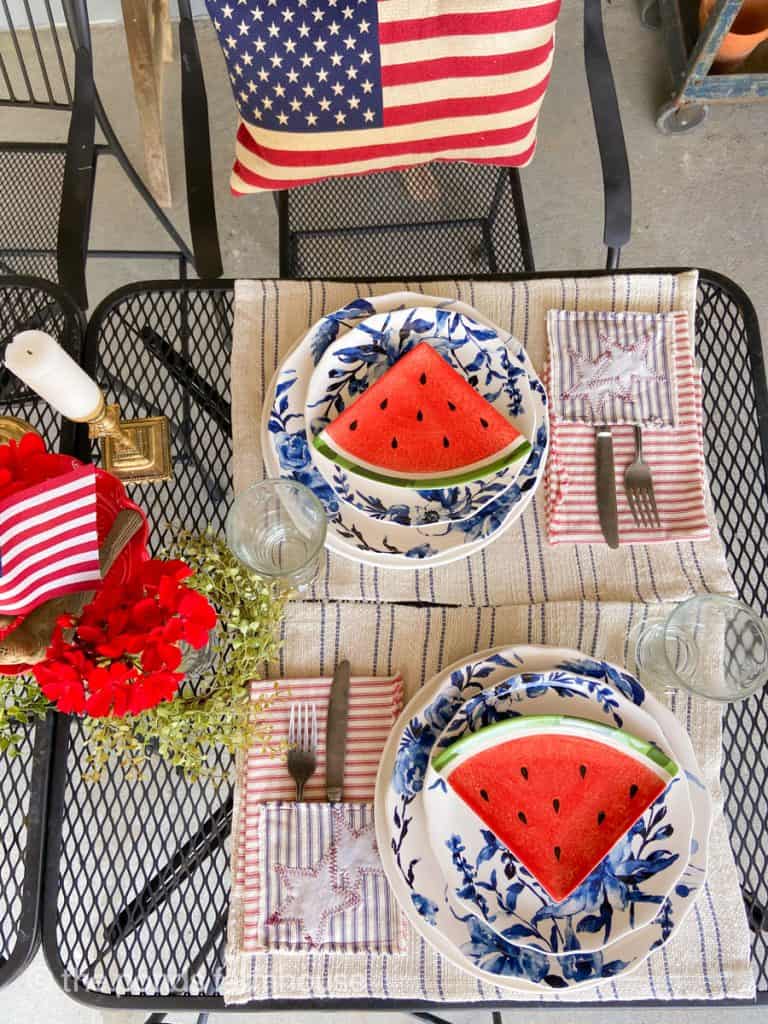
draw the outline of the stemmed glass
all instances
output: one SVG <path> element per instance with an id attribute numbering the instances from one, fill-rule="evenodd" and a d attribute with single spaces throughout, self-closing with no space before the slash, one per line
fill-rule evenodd
<path id="1" fill-rule="evenodd" d="M 763 687 L 768 679 L 768 624 L 749 607 L 732 597 L 710 594 L 695 597 L 681 603 L 665 619 L 642 628 L 636 636 L 635 656 L 640 679 L 651 687 L 666 692 L 681 688 L 713 701 L 730 702 L 745 699 Z M 717 665 L 712 662 L 712 656 L 723 656 Z"/>

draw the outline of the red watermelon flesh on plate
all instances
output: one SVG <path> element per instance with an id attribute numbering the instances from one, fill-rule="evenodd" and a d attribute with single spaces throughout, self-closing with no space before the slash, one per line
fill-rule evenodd
<path id="1" fill-rule="evenodd" d="M 579 886 L 663 791 L 677 771 L 677 765 L 652 744 L 599 724 L 556 716 L 542 716 L 537 719 L 513 718 L 482 729 L 445 748 L 433 762 L 454 791 L 536 878 L 555 901 L 563 901 Z M 527 722 L 545 723 L 533 732 Z M 547 730 L 547 717 L 556 724 Z"/>
<path id="2" fill-rule="evenodd" d="M 530 442 L 429 345 L 422 342 L 409 351 L 312 440 L 319 451 L 337 464 L 359 475 L 391 484 L 421 488 L 446 487 L 496 472 L 530 451 Z"/>

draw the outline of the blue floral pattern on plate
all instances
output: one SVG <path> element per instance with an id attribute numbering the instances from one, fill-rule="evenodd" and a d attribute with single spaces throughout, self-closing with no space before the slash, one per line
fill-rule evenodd
<path id="1" fill-rule="evenodd" d="M 685 867 L 693 827 L 687 788 L 677 775 L 653 807 L 647 810 L 625 837 L 566 901 L 554 902 L 522 863 L 452 794 L 444 779 L 429 768 L 424 796 L 426 817 L 434 852 L 445 878 L 452 884 L 454 899 L 470 910 L 478 911 L 487 923 L 504 938 L 555 954 L 601 949 L 608 941 L 651 921 Z M 519 674 L 479 692 L 464 703 L 438 739 L 436 746 L 445 747 L 463 735 L 512 716 L 565 714 L 620 727 L 661 746 L 665 738 L 653 721 L 611 686 L 591 678 L 583 679 L 565 671 Z"/>
<path id="2" fill-rule="evenodd" d="M 665 943 L 690 909 L 705 879 L 707 845 L 712 814 L 709 796 L 698 776 L 698 768 L 687 734 L 672 714 L 645 691 L 636 679 L 621 669 L 571 651 L 521 645 L 482 653 L 448 668 L 427 685 L 406 710 L 407 724 L 393 733 L 383 755 L 376 795 L 378 841 L 390 883 L 415 926 L 446 958 L 481 978 L 492 979 L 522 992 L 580 987 L 609 978 L 638 966 L 652 950 Z M 637 707 L 644 706 L 661 727 L 673 755 L 686 773 L 693 812 L 694 827 L 689 864 L 651 923 L 611 942 L 601 951 L 554 954 L 524 946 L 497 934 L 481 915 L 454 903 L 426 840 L 422 793 L 433 745 L 465 700 L 517 673 L 559 670 L 583 675 L 613 686 Z"/>
<path id="3" fill-rule="evenodd" d="M 427 342 L 437 351 L 530 441 L 535 434 L 537 400 L 532 399 L 532 388 L 521 347 L 510 336 L 506 340 L 494 330 L 454 310 L 424 307 L 386 312 L 370 317 L 328 346 L 309 383 L 306 396 L 305 417 L 311 435 L 315 436 L 416 344 Z M 375 519 L 411 526 L 451 522 L 473 516 L 514 482 L 520 472 L 522 461 L 505 467 L 491 477 L 447 488 L 416 490 L 370 480 L 342 469 L 326 456 L 311 447 L 310 453 L 313 463 L 340 498 Z"/>
<path id="4" fill-rule="evenodd" d="M 436 526 L 412 527 L 389 521 L 381 522 L 340 503 L 337 495 L 311 462 L 304 418 L 304 399 L 307 378 L 313 366 L 341 329 L 386 307 L 386 297 L 371 297 L 322 318 L 286 358 L 276 376 L 262 426 L 262 450 L 269 473 L 298 480 L 311 488 L 323 504 L 329 517 L 328 546 L 343 555 L 372 563 L 404 568 L 428 564 L 441 564 L 474 553 L 518 517 L 530 501 L 542 478 L 548 447 L 546 397 L 543 388 L 532 388 L 532 395 L 539 404 L 536 420 L 541 419 L 530 455 L 516 483 L 474 516 L 457 523 L 447 523 Z M 460 304 L 443 300 L 432 300 L 470 315 L 472 311 Z M 535 373 L 526 356 L 525 369 L 530 375 Z M 425 296 L 418 296 L 422 306 L 431 301 Z"/>

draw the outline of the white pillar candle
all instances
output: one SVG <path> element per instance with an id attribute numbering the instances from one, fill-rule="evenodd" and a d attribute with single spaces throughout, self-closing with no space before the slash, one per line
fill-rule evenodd
<path id="1" fill-rule="evenodd" d="M 62 415 L 70 420 L 83 421 L 89 419 L 98 411 L 102 401 L 102 394 L 97 384 L 51 336 L 41 331 L 31 330 L 18 333 L 6 349 L 5 362 L 7 367 Z"/>

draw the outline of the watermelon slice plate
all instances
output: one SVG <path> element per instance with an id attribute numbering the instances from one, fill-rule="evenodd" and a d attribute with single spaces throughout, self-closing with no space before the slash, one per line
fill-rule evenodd
<path id="1" fill-rule="evenodd" d="M 396 486 L 426 489 L 447 487 L 488 477 L 528 454 L 531 445 L 509 419 L 501 415 L 433 346 L 422 340 L 403 355 L 313 439 L 313 444 L 328 458 L 357 475 Z"/>
<path id="2" fill-rule="evenodd" d="M 424 798 L 425 811 L 435 855 L 457 902 L 481 915 L 496 933 L 515 926 L 521 915 L 537 921 L 547 913 L 559 918 L 568 906 L 579 908 L 573 927 L 583 918 L 599 917 L 602 926 L 595 932 L 583 930 L 579 933 L 579 949 L 596 951 L 622 934 L 650 923 L 656 917 L 660 901 L 679 879 L 685 867 L 693 823 L 687 784 L 679 775 L 664 797 L 664 823 L 675 822 L 669 836 L 649 847 L 646 835 L 657 810 L 647 811 L 630 843 L 616 843 L 608 858 L 616 871 L 642 849 L 658 849 L 657 869 L 631 885 L 632 900 L 625 905 L 615 900 L 603 908 L 603 890 L 587 880 L 575 897 L 563 903 L 554 902 L 535 882 L 520 892 L 515 903 L 515 916 L 504 913 L 496 903 L 475 899 L 477 892 L 492 892 L 499 878 L 506 878 L 511 856 L 503 846 L 480 857 L 487 844 L 470 808 L 456 808 L 457 798 L 450 788 L 442 783 L 431 765 Z M 565 704 L 571 718 L 595 720 L 614 731 L 618 719 L 625 730 L 636 730 L 657 752 L 667 741 L 642 710 L 626 705 L 616 708 L 611 690 L 570 672 L 529 673 L 513 676 L 480 692 L 463 704 L 443 731 L 434 747 L 433 762 L 461 736 L 472 735 L 492 723 L 560 715 Z M 466 847 L 465 864 L 460 872 L 444 841 L 443 823 L 462 812 L 468 823 L 462 833 Z M 521 944 L 549 951 L 550 935 L 541 936 L 534 927 L 530 936 L 517 935 Z M 462 897 L 469 863 L 477 889 Z M 515 857 L 516 868 L 525 870 Z"/>
<path id="3" fill-rule="evenodd" d="M 519 645 L 485 651 L 447 666 L 415 695 L 394 726 L 381 759 L 375 798 L 377 839 L 387 877 L 412 927 L 443 956 L 478 979 L 523 994 L 582 989 L 636 969 L 652 951 L 670 938 L 690 911 L 706 877 L 708 840 L 712 819 L 711 802 L 688 736 L 679 721 L 623 669 L 588 658 L 578 651 L 539 646 Z M 693 815 L 692 853 L 680 879 L 660 905 L 661 917 L 610 940 L 600 952 L 581 951 L 580 944 L 586 933 L 573 929 L 572 952 L 523 948 L 524 939 L 502 939 L 477 911 L 457 904 L 449 890 L 429 839 L 426 814 L 428 760 L 444 726 L 467 700 L 519 673 L 553 671 L 575 672 L 588 678 L 581 686 L 585 699 L 594 699 L 597 719 L 603 711 L 595 695 L 607 689 L 613 694 L 613 711 L 623 717 L 624 727 L 645 740 L 659 737 L 685 773 Z"/>
<path id="4" fill-rule="evenodd" d="M 310 487 L 325 507 L 329 519 L 326 546 L 335 553 L 366 565 L 411 571 L 419 568 L 441 566 L 476 553 L 503 534 L 529 506 L 544 476 L 549 440 L 545 396 L 528 356 L 520 349 L 521 364 L 538 386 L 530 391 L 539 418 L 531 456 L 521 471 L 519 485 L 507 488 L 479 514 L 461 522 L 420 527 L 417 535 L 410 524 L 402 524 L 396 509 L 381 508 L 379 515 L 368 515 L 345 504 L 311 463 L 304 412 L 307 385 L 315 365 L 332 339 L 348 328 L 349 321 L 366 319 L 373 313 L 392 311 L 415 303 L 412 293 L 396 293 L 355 301 L 348 307 L 325 315 L 302 337 L 276 370 L 263 407 L 261 426 L 261 449 L 269 475 L 295 479 Z M 479 314 L 457 302 L 451 304 L 451 312 L 461 311 L 487 324 Z M 447 300 L 418 295 L 416 301 L 442 308 Z"/>
<path id="5" fill-rule="evenodd" d="M 330 343 L 311 377 L 306 396 L 305 419 L 309 426 L 308 435 L 316 441 L 331 419 L 343 414 L 358 397 L 381 379 L 399 353 L 406 353 L 419 342 L 435 348 L 453 369 L 473 381 L 478 393 L 530 443 L 535 439 L 538 422 L 537 404 L 531 388 L 539 386 L 537 378 L 530 378 L 518 341 L 460 313 L 424 307 L 377 314 Z M 314 442 L 309 450 L 313 463 L 343 501 L 367 513 L 418 526 L 458 521 L 475 515 L 516 480 L 525 462 L 525 455 L 490 474 L 449 487 L 403 486 L 402 480 L 391 483 L 350 472 Z M 472 370 L 480 357 L 485 369 L 480 375 Z"/>
<path id="6" fill-rule="evenodd" d="M 524 716 L 505 719 L 464 736 L 439 752 L 431 765 L 472 813 L 466 816 L 458 807 L 456 816 L 467 824 L 474 816 L 488 828 L 538 882 L 555 903 L 566 901 L 663 793 L 677 773 L 677 765 L 655 745 L 599 723 L 562 716 Z M 685 811 L 687 798 L 684 785 L 676 788 L 684 794 L 678 810 Z M 670 868 L 680 859 L 669 851 Z"/>

